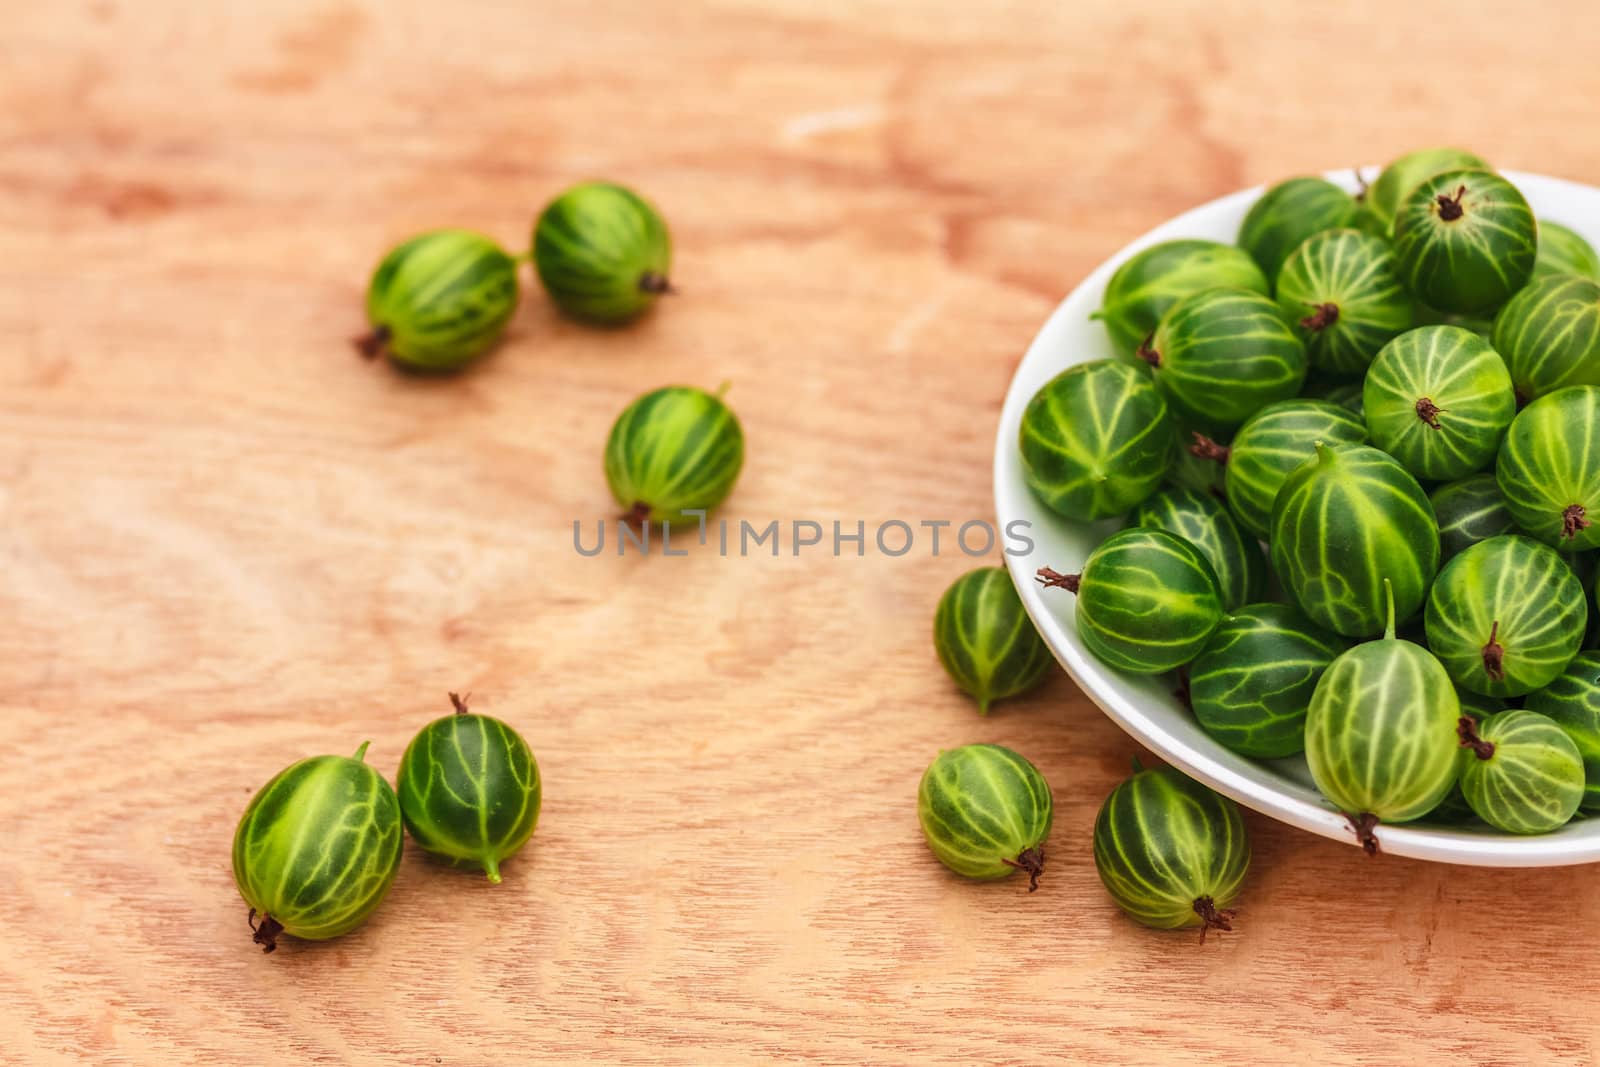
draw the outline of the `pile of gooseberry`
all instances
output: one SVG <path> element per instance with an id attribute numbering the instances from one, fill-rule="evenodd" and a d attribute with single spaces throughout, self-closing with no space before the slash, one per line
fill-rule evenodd
<path id="1" fill-rule="evenodd" d="M 1018 440 L 1028 486 L 1048 508 L 1071 521 L 1126 520 L 1071 573 L 1042 567 L 1037 580 L 1075 596 L 1075 627 L 1085 647 L 1113 670 L 1137 674 L 1174 673 L 1201 729 L 1242 757 L 1274 759 L 1303 754 L 1315 784 L 1369 852 L 1378 851 L 1378 825 L 1424 820 L 1523 834 L 1549 832 L 1600 806 L 1600 661 L 1584 647 L 1595 644 L 1595 549 L 1600 547 L 1600 256 L 1559 220 L 1537 219 L 1517 186 L 1472 153 L 1441 147 L 1402 156 L 1357 195 L 1321 178 L 1298 177 L 1271 187 L 1248 210 L 1235 245 L 1187 239 L 1145 247 L 1112 274 L 1100 312 L 1116 357 L 1074 365 L 1044 385 L 1026 407 Z M 1215 899 L 1204 928 L 1227 921 Z"/>

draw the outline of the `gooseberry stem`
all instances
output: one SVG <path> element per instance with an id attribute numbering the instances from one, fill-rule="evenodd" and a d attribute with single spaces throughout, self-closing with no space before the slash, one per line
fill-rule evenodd
<path id="1" fill-rule="evenodd" d="M 1445 410 L 1437 407 L 1430 397 L 1422 397 L 1415 402 L 1415 410 L 1418 418 L 1432 429 L 1437 430 L 1441 428 L 1437 415 Z"/>
<path id="2" fill-rule="evenodd" d="M 1231 447 L 1220 444 L 1198 431 L 1191 431 L 1195 441 L 1187 450 L 1194 456 L 1224 464 L 1228 463 L 1231 453 Z"/>
<path id="3" fill-rule="evenodd" d="M 1177 668 L 1177 685 L 1172 693 L 1188 711 L 1193 712 L 1191 685 L 1187 666 Z"/>
<path id="4" fill-rule="evenodd" d="M 1354 831 L 1358 842 L 1369 857 L 1374 857 L 1379 854 L 1380 849 L 1375 830 L 1379 823 L 1378 816 L 1369 812 L 1358 815 L 1346 815 L 1347 820 Z"/>
<path id="5" fill-rule="evenodd" d="M 654 271 L 645 271 L 640 276 L 638 283 L 639 291 L 657 294 L 671 294 L 675 292 L 668 278 L 664 275 Z"/>
<path id="6" fill-rule="evenodd" d="M 1562 514 L 1562 535 L 1565 540 L 1572 540 L 1578 532 L 1589 527 L 1590 523 L 1586 516 L 1586 511 L 1583 505 L 1574 503 L 1565 508 Z"/>
<path id="7" fill-rule="evenodd" d="M 1160 353 L 1150 346 L 1154 336 L 1152 332 L 1141 342 L 1136 352 L 1137 357 L 1153 367 L 1159 367 L 1162 363 Z"/>
<path id="8" fill-rule="evenodd" d="M 1492 622 L 1491 633 L 1487 642 L 1482 648 L 1481 652 L 1482 660 L 1486 674 L 1492 681 L 1502 681 L 1505 676 L 1503 665 L 1504 648 L 1497 642 L 1498 620 Z"/>
<path id="9" fill-rule="evenodd" d="M 1082 574 L 1062 574 L 1048 567 L 1040 567 L 1036 573 L 1036 578 L 1044 588 L 1063 588 L 1074 594 L 1078 592 Z"/>
<path id="10" fill-rule="evenodd" d="M 1231 921 L 1238 913 L 1233 909 L 1217 909 L 1211 896 L 1207 895 L 1197 898 L 1193 903 L 1193 909 L 1201 920 L 1201 944 L 1205 942 L 1207 935 L 1211 929 L 1226 931 L 1232 931 Z"/>
<path id="11" fill-rule="evenodd" d="M 1436 198 L 1440 219 L 1447 222 L 1456 220 L 1462 217 L 1465 212 L 1460 202 L 1466 191 L 1466 186 L 1461 184 L 1452 198 L 1440 193 Z"/>
<path id="12" fill-rule="evenodd" d="M 490 882 L 494 884 L 500 884 L 502 880 L 499 870 L 497 860 L 493 858 L 486 858 L 483 862 L 483 866 L 487 877 Z"/>
<path id="13" fill-rule="evenodd" d="M 359 762 L 364 762 L 365 755 L 371 742 L 369 740 L 363 742 L 359 747 L 352 758 Z"/>
<path id="14" fill-rule="evenodd" d="M 468 702 L 470 699 L 470 693 L 463 697 L 454 692 L 449 692 L 448 696 L 451 702 L 455 714 L 460 715 L 468 714 Z"/>
<path id="15" fill-rule="evenodd" d="M 385 325 L 379 325 L 366 334 L 354 338 L 352 342 L 362 357 L 369 360 L 376 359 L 384 355 L 387 350 L 387 343 L 392 335 L 389 327 Z"/>
<path id="16" fill-rule="evenodd" d="M 1458 719 L 1457 732 L 1460 742 L 1460 747 L 1472 749 L 1478 760 L 1488 760 L 1492 758 L 1496 748 L 1495 744 L 1482 739 L 1476 732 L 1477 723 L 1472 717 L 1464 715 Z"/>
<path id="17" fill-rule="evenodd" d="M 647 524 L 653 509 L 646 503 L 641 501 L 635 503 L 622 519 L 626 524 L 641 527 Z"/>
<path id="18" fill-rule="evenodd" d="M 1026 871 L 1030 875 L 1029 893 L 1037 891 L 1039 878 L 1042 873 L 1045 858 L 1042 846 L 1036 846 L 1031 848 L 1024 849 L 1015 860 L 1007 859 L 1002 859 L 1002 863 L 1012 868 Z"/>
<path id="19" fill-rule="evenodd" d="M 1390 578 L 1383 579 L 1386 602 L 1386 628 L 1384 634 L 1384 640 L 1394 640 L 1396 636 L 1394 597 Z"/>
<path id="20" fill-rule="evenodd" d="M 1359 187 L 1353 198 L 1358 201 L 1364 201 L 1368 195 L 1369 189 L 1369 185 L 1362 173 L 1360 168 L 1356 166 L 1353 170 L 1355 179 Z"/>
<path id="21" fill-rule="evenodd" d="M 255 921 L 258 913 L 254 907 L 249 909 L 248 922 L 253 932 L 253 943 L 261 945 L 264 953 L 274 952 L 277 946 L 277 937 L 283 930 L 283 925 L 270 916 L 263 913 L 259 924 Z"/>
<path id="22" fill-rule="evenodd" d="M 1320 331 L 1332 326 L 1338 321 L 1340 313 L 1338 305 L 1330 302 L 1307 305 L 1313 308 L 1313 313 L 1300 319 L 1299 324 L 1301 328 L 1313 331 Z"/>

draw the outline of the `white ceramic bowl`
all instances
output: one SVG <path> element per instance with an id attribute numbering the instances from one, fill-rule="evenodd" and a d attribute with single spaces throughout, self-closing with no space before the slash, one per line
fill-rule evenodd
<path id="1" fill-rule="evenodd" d="M 1030 616 L 1058 659 L 1084 692 L 1129 734 L 1181 770 L 1247 806 L 1288 824 L 1355 845 L 1349 823 L 1314 790 L 1303 757 L 1262 763 L 1237 756 L 1207 736 L 1174 696 L 1171 676 L 1141 677 L 1121 674 L 1097 661 L 1086 649 L 1076 633 L 1074 597 L 1062 591 L 1044 591 L 1032 578 L 1040 565 L 1075 572 L 1095 546 L 1120 525 L 1116 522 L 1085 524 L 1066 521 L 1045 508 L 1025 485 L 1018 447 L 1019 424 L 1027 402 L 1051 377 L 1073 364 L 1113 355 L 1106 329 L 1088 316 L 1098 308 L 1111 273 L 1128 257 L 1151 244 L 1176 238 L 1204 238 L 1233 243 L 1245 212 L 1262 190 L 1256 188 L 1221 198 L 1170 220 L 1131 243 L 1098 267 L 1062 302 L 1034 339 L 1011 383 L 1000 421 L 995 460 L 996 513 L 1002 529 L 1015 519 L 1030 522 L 1035 548 L 1031 554 L 1007 557 L 1008 568 Z M 1385 853 L 1459 864 L 1511 867 L 1577 864 L 1600 860 L 1600 819 L 1577 820 L 1553 834 L 1517 837 L 1488 829 L 1460 829 L 1421 825 L 1379 827 L 1378 836 Z M 1538 216 L 1568 225 L 1600 248 L 1600 189 L 1542 176 L 1505 172 L 1525 194 Z M 1327 177 L 1353 191 L 1354 176 L 1347 172 Z"/>

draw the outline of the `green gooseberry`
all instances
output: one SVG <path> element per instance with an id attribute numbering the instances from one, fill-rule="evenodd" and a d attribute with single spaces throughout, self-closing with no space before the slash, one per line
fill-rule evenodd
<path id="1" fill-rule="evenodd" d="M 1400 282 L 1395 257 L 1387 241 L 1349 228 L 1319 232 L 1293 250 L 1277 279 L 1277 301 L 1284 314 L 1295 324 L 1295 332 L 1305 345 L 1311 367 L 1332 377 L 1361 376 L 1383 345 L 1415 323 L 1415 304 Z"/>
<path id="2" fill-rule="evenodd" d="M 1534 279 L 1561 274 L 1577 275 L 1600 282 L 1600 257 L 1586 239 L 1568 227 L 1546 219 L 1540 219 L 1538 223 L 1538 249 L 1534 270 Z"/>
<path id="3" fill-rule="evenodd" d="M 1227 449 L 1208 447 L 1210 442 L 1198 441 L 1194 451 L 1216 459 L 1225 466 L 1225 492 L 1230 508 L 1245 530 L 1263 541 L 1269 537 L 1273 505 L 1285 480 L 1292 471 L 1314 456 L 1318 441 L 1330 446 L 1365 443 L 1367 436 L 1365 424 L 1359 416 L 1328 401 L 1293 399 L 1266 406 L 1245 422 Z"/>
<path id="4" fill-rule="evenodd" d="M 420 234 L 393 248 L 376 267 L 367 292 L 366 313 L 372 331 L 355 341 L 359 350 L 370 359 L 385 355 L 398 366 L 423 372 L 456 370 L 494 345 L 501 337 L 517 306 L 520 293 L 515 260 L 490 238 L 468 230 L 446 229 Z"/>
<path id="5" fill-rule="evenodd" d="M 712 510 L 723 502 L 731 491 L 743 464 L 744 442 L 740 422 L 722 398 L 726 384 L 715 394 L 690 386 L 663 387 L 642 395 L 625 409 L 613 425 L 604 454 L 604 470 L 613 496 L 632 522 L 674 524 L 701 520 L 689 512 Z"/>
<path id="6" fill-rule="evenodd" d="M 1519 696 L 1543 687 L 1559 675 L 1581 648 L 1589 606 L 1581 583 L 1554 549 L 1521 535 L 1501 535 L 1469 546 L 1443 567 L 1430 590 L 1424 619 L 1428 645 L 1458 686 L 1470 691 L 1498 697 Z"/>
<path id="7" fill-rule="evenodd" d="M 1515 532 L 1516 527 L 1501 497 L 1495 477 L 1492 473 L 1480 473 L 1436 487 L 1428 496 L 1440 529 L 1441 561 L 1447 561 L 1468 547 L 1492 537 Z"/>
<path id="8" fill-rule="evenodd" d="M 1460 789 L 1469 806 L 1485 822 L 1507 833 L 1526 834 L 1546 833 L 1564 826 L 1579 809 L 1585 793 L 1585 765 L 1576 744 L 1554 720 L 1531 710 L 1511 709 L 1478 720 L 1462 716 L 1458 729 L 1461 747 Z"/>
<path id="9" fill-rule="evenodd" d="M 307 940 L 328 940 L 357 928 L 375 911 L 390 889 L 399 868 L 402 847 L 401 814 L 395 792 L 381 776 L 363 761 L 369 744 L 363 743 L 353 757 L 317 756 L 291 764 L 257 792 L 242 815 L 233 840 L 232 862 L 235 881 L 249 909 L 254 941 L 266 952 L 275 951 L 278 936 L 284 933 Z"/>
<path id="10" fill-rule="evenodd" d="M 1047 588 L 1063 588 L 1077 595 L 1076 628 L 1082 642 L 1101 660 L 1114 668 L 1137 674 L 1154 674 L 1172 670 L 1194 659 L 1223 618 L 1222 596 L 1216 573 L 1203 553 L 1189 542 L 1166 531 L 1149 527 L 1130 527 L 1107 538 L 1089 555 L 1080 574 L 1061 574 L 1047 567 L 1039 569 L 1038 580 Z"/>
<path id="11" fill-rule="evenodd" d="M 1483 469 L 1494 457 L 1517 409 L 1513 381 L 1498 353 L 1482 337 L 1458 326 L 1424 326 L 1401 334 L 1383 347 L 1366 375 L 1363 390 L 1364 417 L 1372 443 L 1390 453 L 1418 478 L 1437 481 L 1456 479 Z"/>
<path id="12" fill-rule="evenodd" d="M 1600 508 L 1600 443 L 1592 431 L 1600 422 L 1600 387 L 1587 385 L 1562 388 L 1531 402 L 1515 417 L 1498 453 L 1495 472 L 1503 500 L 1514 521 L 1525 532 L 1564 551 L 1580 551 L 1600 547 L 1600 527 L 1592 526 L 1589 516 Z"/>
<path id="13" fill-rule="evenodd" d="M 1026 484 L 1052 511 L 1079 522 L 1121 516 L 1156 489 L 1169 470 L 1177 446 L 1167 403 L 1144 370 L 1108 359 L 1078 364 L 1055 376 L 1030 399 L 1020 422 L 1019 443 Z"/>
<path id="14" fill-rule="evenodd" d="M 1408 194 L 1426 180 L 1446 171 L 1465 169 L 1492 169 L 1483 159 L 1466 150 L 1449 147 L 1438 147 L 1414 151 L 1400 157 L 1386 166 L 1368 191 L 1365 202 L 1372 213 L 1390 227 Z"/>
<path id="15" fill-rule="evenodd" d="M 1250 864 L 1251 847 L 1239 806 L 1171 768 L 1143 770 L 1135 762 L 1136 774 L 1113 789 L 1098 813 L 1093 834 L 1093 849 L 1097 873 L 1115 904 L 1132 919 L 1148 927 L 1167 930 L 1200 927 L 1202 940 L 1211 929 L 1231 930 L 1236 913 L 1229 907 L 1237 898 Z"/>
<path id="16" fill-rule="evenodd" d="M 1189 697 L 1195 717 L 1208 735 L 1239 755 L 1273 760 L 1303 752 L 1307 706 L 1323 672 L 1349 643 L 1313 623 L 1297 609 L 1286 604 L 1260 603 L 1239 608 L 1224 619 L 1189 669 Z"/>
<path id="17" fill-rule="evenodd" d="M 1352 195 L 1326 179 L 1315 177 L 1297 177 L 1272 185 L 1252 204 L 1240 227 L 1236 243 L 1251 255 L 1268 280 L 1277 279 L 1284 262 L 1301 243 L 1315 234 L 1352 225 L 1358 210 L 1358 203 Z"/>
<path id="18" fill-rule="evenodd" d="M 1372 637 L 1383 630 L 1386 611 L 1407 619 L 1420 607 L 1437 570 L 1440 548 L 1437 524 L 1429 501 L 1414 478 L 1387 453 L 1363 445 L 1331 447 L 1317 442 L 1315 459 L 1299 465 L 1286 479 L 1274 502 L 1269 543 L 1273 568 L 1288 594 L 1313 621 L 1346 637 Z"/>
<path id="19" fill-rule="evenodd" d="M 1333 805 L 1347 815 L 1359 843 L 1370 855 L 1379 851 L 1375 828 L 1380 822 L 1399 823 L 1418 818 L 1435 809 L 1458 779 L 1460 704 L 1446 670 L 1427 649 L 1395 637 L 1393 596 L 1386 593 L 1387 621 L 1383 639 L 1361 643 L 1339 655 L 1318 680 L 1306 717 L 1306 759 L 1316 786 Z"/>
<path id="20" fill-rule="evenodd" d="M 1163 529 L 1188 541 L 1206 556 L 1218 578 L 1224 608 L 1229 610 L 1260 598 L 1264 592 L 1267 580 L 1267 564 L 1259 542 L 1243 533 L 1225 506 L 1215 497 L 1205 492 L 1177 487 L 1166 487 L 1155 492 L 1135 509 L 1130 518 L 1131 525 Z"/>
<path id="21" fill-rule="evenodd" d="M 1140 251 L 1120 266 L 1108 282 L 1101 308 L 1090 317 L 1104 322 L 1118 357 L 1133 361 L 1141 344 L 1152 334 L 1167 311 L 1183 298 L 1214 288 L 1243 288 L 1265 295 L 1271 292 L 1270 282 L 1248 253 L 1237 247 L 1207 240 L 1183 239 L 1158 243 Z"/>
<path id="22" fill-rule="evenodd" d="M 1570 385 L 1600 385 L 1600 282 L 1572 275 L 1552 275 L 1536 278 L 1504 306 L 1493 322 L 1493 345 L 1505 361 L 1519 397 L 1525 402 Z"/>
<path id="23" fill-rule="evenodd" d="M 656 209 L 633 191 L 615 183 L 593 181 L 571 187 L 550 203 L 539 216 L 532 236 L 532 258 L 542 284 L 556 305 L 573 317 L 601 324 L 618 324 L 633 319 L 654 305 L 660 296 L 673 291 L 669 279 L 672 249 L 668 228 Z"/>
<path id="24" fill-rule="evenodd" d="M 921 777 L 918 793 L 918 818 L 928 846 L 941 863 L 961 876 L 982 880 L 1001 879 L 1019 870 L 1029 873 L 1029 892 L 1036 891 L 1045 860 L 1044 845 L 1053 821 L 1053 801 L 1048 783 L 1033 764 L 1009 748 L 992 744 L 972 744 L 940 752 Z"/>
<path id="25" fill-rule="evenodd" d="M 1296 396 L 1305 380 L 1307 366 L 1304 346 L 1289 327 L 1271 299 L 1243 289 L 1212 289 L 1181 300 L 1166 313 L 1151 338 L 1139 347 L 1138 356 L 1151 367 L 1154 379 L 1180 420 L 1205 430 L 1232 430 L 1266 404 Z"/>
<path id="26" fill-rule="evenodd" d="M 422 849 L 458 862 L 481 866 L 491 884 L 501 882 L 500 864 L 518 852 L 533 834 L 540 811 L 543 790 L 538 765 L 528 744 L 514 728 L 495 718 L 470 712 L 463 697 L 450 693 L 454 713 L 431 722 L 420 731 L 405 750 L 397 776 L 397 791 L 404 824 Z"/>
<path id="27" fill-rule="evenodd" d="M 1586 785 L 1580 808 L 1585 814 L 1600 815 L 1600 652 L 1590 650 L 1578 653 L 1559 676 L 1546 687 L 1529 695 L 1524 703 L 1526 709 L 1546 716 L 1558 724 L 1574 743 L 1583 759 Z"/>
<path id="28" fill-rule="evenodd" d="M 1410 192 L 1395 219 L 1394 250 L 1402 280 L 1413 295 L 1432 308 L 1458 314 L 1492 314 L 1530 279 L 1537 251 L 1537 223 L 1521 191 L 1503 177 L 1485 170 L 1454 170 L 1435 175 Z"/>
<path id="29" fill-rule="evenodd" d="M 1003 567 L 985 567 L 971 570 L 952 583 L 938 602 L 934 622 L 934 645 L 941 664 L 961 689 L 977 700 L 979 713 L 986 716 L 993 701 L 1027 693 L 1041 682 L 1054 658 L 1026 613 L 1015 587 Z"/>

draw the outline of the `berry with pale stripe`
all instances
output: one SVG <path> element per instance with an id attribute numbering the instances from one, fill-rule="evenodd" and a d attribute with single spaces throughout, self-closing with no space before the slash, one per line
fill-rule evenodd
<path id="1" fill-rule="evenodd" d="M 401 815 L 396 795 L 387 782 L 363 760 L 369 744 L 363 743 L 352 758 L 329 755 L 300 760 L 279 773 L 254 796 L 238 824 L 232 848 L 233 873 L 237 886 L 249 907 L 255 942 L 267 953 L 275 950 L 280 933 L 314 941 L 332 938 L 356 928 L 374 912 L 389 891 L 399 866 L 402 846 Z"/>
<path id="2" fill-rule="evenodd" d="M 1492 537 L 1515 532 L 1516 527 L 1503 501 L 1493 473 L 1480 473 L 1436 487 L 1428 496 L 1440 529 L 1441 561 L 1445 562 L 1472 545 Z"/>
<path id="3" fill-rule="evenodd" d="M 1183 239 L 1159 243 L 1139 252 L 1118 268 L 1107 285 L 1101 308 L 1090 317 L 1104 322 L 1118 357 L 1133 361 L 1140 344 L 1154 331 L 1167 310 L 1185 297 L 1214 288 L 1243 288 L 1265 295 L 1271 292 L 1270 282 L 1247 252 L 1237 247 L 1207 240 Z"/>
<path id="4" fill-rule="evenodd" d="M 1313 623 L 1297 609 L 1286 604 L 1260 603 L 1246 606 L 1224 619 L 1189 669 L 1189 694 L 1194 715 L 1207 734 L 1234 752 L 1253 758 L 1276 759 L 1303 752 L 1307 707 L 1321 675 L 1349 643 Z"/>
<path id="5" fill-rule="evenodd" d="M 1038 580 L 1047 588 L 1062 588 L 1076 594 L 1076 628 L 1081 639 L 1092 653 L 1113 668 L 1137 674 L 1157 674 L 1180 667 L 1198 655 L 1224 615 L 1216 573 L 1200 550 L 1182 538 L 1157 528 L 1133 527 L 1111 535 L 1090 554 L 1080 574 L 1061 574 L 1047 567 L 1039 569 Z"/>
<path id="6" fill-rule="evenodd" d="M 660 296 L 670 292 L 671 241 L 666 224 L 653 206 L 626 187 L 607 182 L 586 182 L 566 190 L 546 207 L 537 221 L 532 240 L 532 259 L 542 284 L 556 305 L 569 315 L 600 324 L 617 324 L 633 319 L 654 305 Z"/>
<path id="7" fill-rule="evenodd" d="M 1130 518 L 1131 525 L 1163 529 L 1188 541 L 1203 553 L 1217 575 L 1224 608 L 1230 610 L 1262 597 L 1267 583 L 1267 564 L 1259 542 L 1242 532 L 1228 509 L 1215 496 L 1192 489 L 1168 486 L 1153 494 L 1135 509 Z"/>
<path id="8" fill-rule="evenodd" d="M 1277 281 L 1277 302 L 1305 345 L 1311 368 L 1334 377 L 1354 377 L 1362 374 L 1385 343 L 1414 324 L 1416 304 L 1401 285 L 1393 253 L 1387 240 L 1347 228 L 1319 233 L 1302 243 L 1287 259 Z"/>
<path id="9" fill-rule="evenodd" d="M 1378 853 L 1377 824 L 1408 822 L 1435 809 L 1458 780 L 1457 728 L 1461 715 L 1460 704 L 1445 668 L 1426 649 L 1395 637 L 1393 596 L 1386 593 L 1388 616 L 1383 639 L 1362 643 L 1341 654 L 1323 674 L 1312 695 L 1306 722 L 1306 758 L 1313 780 L 1325 798 L 1347 816 L 1360 844 L 1371 855 Z"/>
<path id="10" fill-rule="evenodd" d="M 1560 389 L 1530 403 L 1514 419 L 1499 450 L 1495 472 L 1503 500 L 1514 521 L 1524 532 L 1567 553 L 1600 547 L 1600 527 L 1592 521 L 1600 512 L 1600 386 L 1574 386 Z"/>
<path id="11" fill-rule="evenodd" d="M 1547 716 L 1562 728 L 1578 749 L 1585 767 L 1585 793 L 1579 808 L 1586 814 L 1600 815 L 1600 651 L 1585 651 L 1579 653 L 1568 665 L 1565 671 L 1546 687 L 1527 696 L 1525 709 Z"/>
<path id="12" fill-rule="evenodd" d="M 1347 637 L 1372 637 L 1383 630 L 1389 588 L 1393 597 L 1388 612 L 1405 620 L 1420 608 L 1439 564 L 1439 535 L 1431 505 L 1416 480 L 1387 453 L 1361 444 L 1334 448 L 1318 442 L 1315 457 L 1295 469 L 1285 481 L 1274 503 L 1270 541 L 1271 557 L 1275 573 L 1293 599 L 1313 621 Z"/>
<path id="13" fill-rule="evenodd" d="M 1473 692 L 1496 697 L 1520 696 L 1544 687 L 1560 675 L 1580 649 L 1588 615 L 1588 602 L 1581 582 L 1554 549 L 1521 535 L 1500 535 L 1466 548 L 1441 570 L 1429 593 L 1425 615 L 1427 645 L 1459 686 Z"/>
<path id="14" fill-rule="evenodd" d="M 396 364 L 417 371 L 453 371 L 487 350 L 501 337 L 518 304 L 519 290 L 515 260 L 490 238 L 467 230 L 447 229 L 421 234 L 392 249 L 376 268 L 369 287 L 365 309 L 372 331 L 356 341 L 358 349 L 370 359 L 385 355 Z"/>
<path id="15" fill-rule="evenodd" d="M 1206 430 L 1232 430 L 1265 405 L 1296 396 L 1305 380 L 1307 365 L 1305 349 L 1272 300 L 1255 292 L 1241 289 L 1208 290 L 1180 301 L 1165 314 L 1152 336 L 1138 347 L 1138 357 L 1150 366 L 1156 383 L 1180 420 Z"/>
<path id="16" fill-rule="evenodd" d="M 1352 195 L 1322 177 L 1297 177 L 1272 185 L 1252 205 L 1241 224 L 1237 244 L 1251 255 L 1269 280 L 1278 279 L 1285 260 L 1309 238 L 1322 232 L 1352 225 L 1360 207 Z"/>
<path id="17" fill-rule="evenodd" d="M 469 712 L 465 700 L 451 692 L 454 713 L 426 725 L 409 744 L 401 760 L 397 780 L 399 804 L 406 827 L 422 849 L 454 860 L 481 866 L 491 883 L 501 882 L 500 864 L 522 848 L 534 831 L 543 797 L 538 765 L 526 741 L 512 727 L 493 717 Z"/>
<path id="18" fill-rule="evenodd" d="M 942 666 L 962 690 L 977 699 L 979 713 L 986 715 L 993 701 L 1023 694 L 1041 682 L 1054 658 L 1033 625 L 1007 572 L 1002 567 L 985 567 L 972 570 L 955 581 L 940 598 L 934 620 L 934 644 Z"/>
<path id="19" fill-rule="evenodd" d="M 1435 310 L 1460 314 L 1492 314 L 1530 280 L 1537 252 L 1537 224 L 1527 201 L 1513 183 L 1487 170 L 1454 170 L 1434 175 L 1407 194 L 1395 219 L 1394 249 L 1402 280 L 1416 297 Z"/>
<path id="20" fill-rule="evenodd" d="M 1496 316 L 1493 327 L 1493 345 L 1504 359 L 1519 396 L 1526 402 L 1570 385 L 1600 385 L 1600 281 L 1569 275 L 1553 275 L 1536 279 L 1514 296 Z"/>
<path id="21" fill-rule="evenodd" d="M 941 752 L 925 771 L 918 789 L 918 819 L 931 852 L 949 869 L 968 878 L 987 880 L 1003 878 L 1018 870 L 1028 872 L 1030 893 L 1036 889 L 1045 862 L 1044 845 L 1054 817 L 1050 787 L 1034 765 L 1014 751 L 995 744 L 973 744 Z"/>
<path id="22" fill-rule="evenodd" d="M 740 422 L 722 398 L 726 385 L 713 394 L 692 386 L 664 387 L 645 394 L 628 406 L 613 424 L 604 453 L 604 471 L 613 496 L 632 522 L 694 525 L 702 518 L 686 512 L 715 509 L 729 495 L 740 472 L 744 456 L 744 440 Z"/>
<path id="23" fill-rule="evenodd" d="M 1534 711 L 1512 709 L 1477 720 L 1463 716 L 1457 725 L 1461 748 L 1460 788 L 1471 809 L 1488 824 L 1507 833 L 1534 834 L 1550 832 L 1566 824 L 1579 809 L 1585 790 L 1585 768 L 1580 752 L 1566 732 L 1555 721 Z"/>
<path id="24" fill-rule="evenodd" d="M 1456 479 L 1481 470 L 1493 459 L 1517 409 L 1512 379 L 1499 354 L 1480 335 L 1457 326 L 1432 324 L 1403 333 L 1383 347 L 1367 372 L 1363 390 L 1364 416 L 1372 443 L 1397 458 L 1416 478 L 1434 481 Z"/>
<path id="25" fill-rule="evenodd" d="M 1019 442 L 1025 479 L 1031 490 L 1054 512 L 1079 522 L 1122 516 L 1152 493 L 1169 471 L 1177 445 L 1167 403 L 1144 370 L 1109 359 L 1077 364 L 1046 383 L 1030 400 L 1021 419 Z"/>
<path id="26" fill-rule="evenodd" d="M 1114 902 L 1129 918 L 1155 929 L 1201 928 L 1202 941 L 1211 929 L 1231 930 L 1236 913 L 1228 907 L 1237 897 L 1249 867 L 1251 847 L 1238 805 L 1170 768 L 1142 770 L 1135 761 L 1136 774 L 1113 789 L 1097 815 L 1093 838 L 1095 864 L 1102 882 Z"/>

